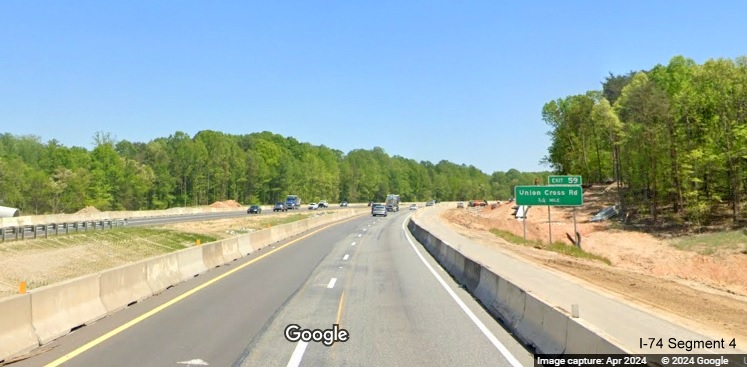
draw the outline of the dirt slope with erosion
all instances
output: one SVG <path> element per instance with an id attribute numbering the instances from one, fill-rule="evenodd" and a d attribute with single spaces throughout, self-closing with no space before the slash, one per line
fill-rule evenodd
<path id="1" fill-rule="evenodd" d="M 442 214 L 442 222 L 459 233 L 497 250 L 508 252 L 541 265 L 567 273 L 627 300 L 635 302 L 676 322 L 686 324 L 697 330 L 707 330 L 726 339 L 736 338 L 747 344 L 747 256 L 728 246 L 708 254 L 678 249 L 673 245 L 675 240 L 664 240 L 645 233 L 612 229 L 608 223 L 590 223 L 588 219 L 604 206 L 604 196 L 594 191 L 585 196 L 585 207 L 577 211 L 577 229 L 582 235 L 582 246 L 586 251 L 610 259 L 611 265 L 596 261 L 581 259 L 524 245 L 511 244 L 490 232 L 493 227 L 522 237 L 523 225 L 512 216 L 511 204 L 504 204 L 494 209 L 449 209 Z M 526 229 L 528 240 L 540 240 L 547 243 L 549 239 L 547 207 L 535 207 L 529 210 Z M 569 208 L 551 208 L 553 240 L 571 243 L 564 234 L 573 232 L 573 211 Z"/>

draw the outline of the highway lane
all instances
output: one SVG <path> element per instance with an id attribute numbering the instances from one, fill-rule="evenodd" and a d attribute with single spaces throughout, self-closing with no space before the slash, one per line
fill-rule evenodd
<path id="1" fill-rule="evenodd" d="M 491 334 L 524 365 L 531 364 L 531 356 L 439 268 L 433 271 L 445 280 L 445 288 L 426 265 L 437 266 L 420 245 L 411 246 L 401 225 L 408 214 L 401 212 L 385 218 L 360 217 L 300 239 L 284 248 L 282 243 L 201 276 L 60 339 L 49 346 L 53 350 L 14 364 L 18 367 L 47 365 L 65 355 L 75 354 L 63 366 L 184 366 L 191 360 L 193 365 L 228 366 L 287 365 L 295 353 L 301 365 L 417 365 L 440 366 L 459 365 L 494 366 L 509 365 L 490 338 Z M 349 341 L 329 347 L 310 342 L 305 349 L 297 346 L 304 344 L 285 341 L 283 331 L 288 324 L 295 323 L 305 327 L 329 328 L 337 319 L 351 334 Z M 447 287 L 487 329 L 485 334 L 450 294 Z M 121 326 L 149 312 L 153 314 L 123 330 Z M 193 288 L 205 287 L 186 297 Z M 180 296 L 185 298 L 164 308 Z"/>
<path id="2" fill-rule="evenodd" d="M 380 219 L 363 229 L 353 241 L 335 247 L 319 265 L 304 286 L 274 317 L 267 329 L 250 344 L 240 365 L 245 366 L 497 366 L 524 365 L 532 365 L 531 355 L 522 347 L 434 262 L 420 245 L 412 246 L 403 227 L 407 214 L 400 212 Z M 335 322 L 350 333 L 349 340 L 329 347 L 317 342 L 303 343 L 288 343 L 283 332 L 288 325 L 297 324 L 305 329 L 330 329 Z M 438 280 L 437 276 L 444 280 L 445 287 Z M 331 279 L 335 279 L 334 286 L 329 287 Z M 467 312 L 459 306 L 459 301 L 463 304 Z M 478 323 L 470 318 L 470 311 Z M 486 330 L 481 332 L 479 322 Z"/>

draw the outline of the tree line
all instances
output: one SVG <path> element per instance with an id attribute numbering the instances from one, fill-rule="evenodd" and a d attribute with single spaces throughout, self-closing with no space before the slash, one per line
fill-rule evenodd
<path id="1" fill-rule="evenodd" d="M 735 222 L 740 221 L 747 167 L 747 57 L 710 59 L 701 64 L 682 56 L 676 56 L 666 65 L 655 65 L 652 69 L 618 75 L 609 74 L 602 83 L 602 89 L 565 97 L 545 103 L 542 112 L 543 119 L 550 127 L 551 145 L 543 161 L 551 166 L 555 172 L 565 174 L 581 174 L 587 182 L 616 181 L 620 187 L 618 201 L 625 211 L 637 213 L 658 223 L 665 217 L 703 225 L 719 216 L 725 216 Z"/>
<path id="2" fill-rule="evenodd" d="M 203 205 L 231 199 L 244 204 L 269 204 L 285 198 L 288 194 L 297 194 L 306 202 L 322 200 L 360 202 L 383 201 L 388 193 L 400 194 L 403 201 L 488 199 L 494 200 L 510 198 L 514 186 L 546 181 L 548 172 L 520 172 L 514 169 L 489 175 L 474 167 L 443 160 L 435 164 L 427 161 L 419 162 L 399 156 L 390 156 L 379 146 L 370 150 L 358 149 L 345 153 L 322 145 L 318 146 L 269 132 L 235 135 L 206 130 L 192 136 L 180 132 L 144 143 L 113 139 L 110 134 L 99 132 L 94 135 L 94 148 L 66 147 L 55 139 L 43 143 L 37 136 L 17 136 L 7 133 L 0 136 L 0 205 L 20 208 L 25 215 L 48 213 L 72 213 L 86 206 L 93 206 L 100 210 L 140 210 Z"/>

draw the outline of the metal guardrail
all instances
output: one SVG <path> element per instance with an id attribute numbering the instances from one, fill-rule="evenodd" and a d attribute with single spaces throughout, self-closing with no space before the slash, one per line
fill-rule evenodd
<path id="1" fill-rule="evenodd" d="M 127 225 L 127 220 L 123 219 L 109 220 L 81 221 L 74 222 L 16 226 L 0 228 L 0 242 L 12 240 L 21 240 L 43 238 L 47 238 L 51 235 L 57 235 L 75 233 L 82 231 L 97 230 L 104 230 Z"/>

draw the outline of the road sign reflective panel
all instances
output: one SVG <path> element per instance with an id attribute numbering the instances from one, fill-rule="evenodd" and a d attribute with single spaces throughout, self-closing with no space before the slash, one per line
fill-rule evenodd
<path id="1" fill-rule="evenodd" d="M 539 206 L 579 206 L 583 205 L 583 192 L 580 185 L 575 185 L 571 186 L 565 185 L 549 185 L 545 186 L 516 186 L 515 191 L 516 205 Z"/>

